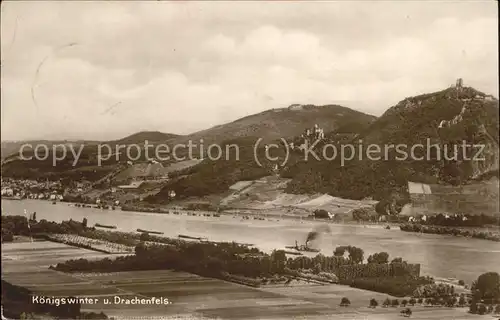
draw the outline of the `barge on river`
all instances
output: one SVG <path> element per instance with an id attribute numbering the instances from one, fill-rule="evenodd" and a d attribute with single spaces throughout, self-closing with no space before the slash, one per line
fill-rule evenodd
<path id="1" fill-rule="evenodd" d="M 141 233 L 156 234 L 160 235 L 164 234 L 163 232 L 155 231 L 146 230 L 142 229 L 137 229 L 136 231 Z"/>
<path id="2" fill-rule="evenodd" d="M 111 229 L 116 229 L 117 227 L 118 226 L 109 225 L 105 225 L 97 223 L 96 222 L 95 227 L 97 227 Z"/>

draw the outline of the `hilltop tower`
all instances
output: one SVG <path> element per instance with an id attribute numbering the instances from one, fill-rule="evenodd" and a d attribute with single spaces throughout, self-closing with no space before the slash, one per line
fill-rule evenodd
<path id="1" fill-rule="evenodd" d="M 460 78 L 458 80 L 457 78 L 456 85 L 456 89 L 460 90 L 461 89 L 463 88 L 463 80 L 464 79 Z"/>

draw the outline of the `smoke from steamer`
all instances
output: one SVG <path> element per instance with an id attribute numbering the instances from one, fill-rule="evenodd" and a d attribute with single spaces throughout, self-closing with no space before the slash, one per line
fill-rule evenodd
<path id="1" fill-rule="evenodd" d="M 322 225 L 314 228 L 312 231 L 308 233 L 305 244 L 307 246 L 310 241 L 313 241 L 317 239 L 324 233 L 331 233 L 331 231 L 328 225 Z"/>

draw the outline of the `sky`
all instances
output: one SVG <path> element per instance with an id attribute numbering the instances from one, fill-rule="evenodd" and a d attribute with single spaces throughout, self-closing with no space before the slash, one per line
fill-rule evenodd
<path id="1" fill-rule="evenodd" d="M 441 90 L 463 77 L 464 84 L 498 97 L 498 10 L 496 1 L 386 1 L 372 2 L 356 1 L 194 2 L 164 2 L 146 1 L 98 2 L 2 1 L 1 13 L 1 140 L 48 139 L 78 139 L 99 140 L 114 139 L 143 130 L 187 134 L 269 109 L 287 107 L 291 104 L 338 104 L 377 116 L 406 97 Z"/>

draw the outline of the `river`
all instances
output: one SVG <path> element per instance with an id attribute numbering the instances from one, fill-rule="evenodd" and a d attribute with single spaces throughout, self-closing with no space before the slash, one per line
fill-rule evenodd
<path id="1" fill-rule="evenodd" d="M 105 225 L 116 225 L 120 231 L 134 231 L 138 228 L 164 232 L 164 236 L 176 238 L 180 233 L 198 237 L 205 237 L 213 241 L 234 241 L 242 243 L 251 243 L 265 251 L 284 248 L 289 245 L 294 245 L 296 239 L 300 244 L 304 242 L 309 232 L 327 223 L 323 222 L 286 219 L 269 221 L 253 220 L 246 220 L 230 215 L 221 215 L 221 217 L 211 217 L 148 213 L 105 210 L 93 208 L 80 208 L 64 203 L 53 205 L 49 201 L 29 200 L 2 200 L 2 215 L 23 215 L 25 210 L 30 213 L 36 211 L 37 220 L 45 219 L 58 222 L 71 219 L 80 221 L 87 217 L 89 227 L 98 222 Z M 486 240 L 440 235 L 408 233 L 395 228 L 387 230 L 380 226 L 328 224 L 332 232 L 324 234 L 313 243 L 324 255 L 331 255 L 336 246 L 351 245 L 362 248 L 365 253 L 365 259 L 372 253 L 384 251 L 389 253 L 391 259 L 398 256 L 411 263 L 421 263 L 421 275 L 430 275 L 436 277 L 461 279 L 469 283 L 474 280 L 482 273 L 492 271 L 500 272 L 500 243 Z"/>

